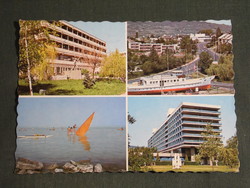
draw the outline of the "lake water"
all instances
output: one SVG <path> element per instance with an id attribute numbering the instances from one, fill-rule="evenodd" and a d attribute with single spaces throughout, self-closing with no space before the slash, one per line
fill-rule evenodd
<path id="1" fill-rule="evenodd" d="M 66 128 L 57 128 L 54 130 L 49 130 L 49 128 L 37 128 L 17 129 L 17 136 L 31 135 L 36 134 L 53 135 L 52 137 L 46 138 L 33 139 L 21 138 L 17 138 L 16 158 L 21 157 L 45 163 L 57 163 L 61 164 L 67 162 L 71 160 L 78 161 L 84 160 L 88 161 L 93 164 L 101 163 L 106 171 L 118 171 L 126 169 L 126 130 L 118 130 L 118 128 L 104 127 L 101 128 L 97 127 L 91 127 L 88 131 L 84 137 L 80 137 L 73 134 L 68 134 Z"/>

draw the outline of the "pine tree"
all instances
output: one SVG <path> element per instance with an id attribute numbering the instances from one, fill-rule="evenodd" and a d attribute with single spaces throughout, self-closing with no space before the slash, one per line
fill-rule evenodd
<path id="1" fill-rule="evenodd" d="M 216 29 L 216 38 L 219 38 L 222 34 L 222 33 L 219 27 Z"/>
<path id="2" fill-rule="evenodd" d="M 89 74 L 87 73 L 86 72 L 85 77 L 83 81 L 83 85 L 84 85 L 86 89 L 91 89 L 95 84 L 94 80 L 90 78 Z"/>

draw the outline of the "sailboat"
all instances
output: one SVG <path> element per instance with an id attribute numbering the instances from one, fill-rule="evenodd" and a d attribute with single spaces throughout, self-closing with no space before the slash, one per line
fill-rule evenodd
<path id="1" fill-rule="evenodd" d="M 80 126 L 76 132 L 76 135 L 79 136 L 84 136 L 88 130 L 92 122 L 95 112 L 93 113 L 92 113 L 84 123 Z"/>

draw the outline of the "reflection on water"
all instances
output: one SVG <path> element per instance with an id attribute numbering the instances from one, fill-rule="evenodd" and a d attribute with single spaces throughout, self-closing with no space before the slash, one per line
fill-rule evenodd
<path id="1" fill-rule="evenodd" d="M 82 145 L 84 149 L 84 150 L 89 151 L 90 151 L 91 147 L 90 148 L 90 144 L 88 140 L 88 137 L 84 135 L 85 136 L 78 136 L 74 133 L 69 133 L 68 131 L 67 135 L 68 137 L 68 141 L 74 144 L 74 142 L 75 144 L 77 139 Z"/>
<path id="2" fill-rule="evenodd" d="M 91 147 L 90 146 L 90 142 L 89 144 L 87 136 L 83 135 L 85 136 L 78 136 L 78 140 L 82 143 L 83 147 L 86 151 L 90 151 Z"/>
<path id="3" fill-rule="evenodd" d="M 70 160 L 79 161 L 91 161 L 91 163 L 99 163 L 110 166 L 114 169 L 125 169 L 126 165 L 126 131 L 122 131 L 115 128 L 105 127 L 99 128 L 91 127 L 85 136 L 78 136 L 73 133 L 69 134 L 65 128 L 57 128 L 54 130 L 49 130 L 48 128 L 18 129 L 17 134 L 18 136 L 38 134 L 53 135 L 53 136 L 48 138 L 30 139 L 17 139 L 16 157 L 22 157 L 27 158 L 31 160 L 35 160 L 48 163 L 63 163 Z"/>

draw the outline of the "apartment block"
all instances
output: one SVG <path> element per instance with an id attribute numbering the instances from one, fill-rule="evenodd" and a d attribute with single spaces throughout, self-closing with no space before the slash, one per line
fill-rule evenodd
<path id="1" fill-rule="evenodd" d="M 65 72 L 70 71 L 75 71 L 79 70 L 86 69 L 92 72 L 92 68 L 93 64 L 99 65 L 102 59 L 106 54 L 106 42 L 78 28 L 72 25 L 65 21 L 60 21 L 57 27 L 48 22 L 43 21 L 43 27 L 48 27 L 54 31 L 53 34 L 49 34 L 50 39 L 55 42 L 56 46 L 55 48 L 57 53 L 57 56 L 52 65 L 54 67 L 54 71 L 55 75 L 64 75 Z M 98 71 L 98 66 L 97 66 L 95 72 Z"/>
<path id="2" fill-rule="evenodd" d="M 143 43 L 131 41 L 129 41 L 128 44 L 128 48 L 132 50 L 137 50 L 143 52 L 149 52 L 154 48 L 158 54 L 160 54 L 166 51 L 166 49 L 170 50 L 174 52 L 176 52 L 178 48 L 178 44 L 175 44 L 165 45 L 161 43 Z"/>
<path id="3" fill-rule="evenodd" d="M 229 33 L 225 33 L 221 35 L 218 39 L 218 45 L 225 44 L 232 44 L 233 37 L 232 34 Z"/>
<path id="4" fill-rule="evenodd" d="M 166 120 L 160 127 L 157 131 L 156 130 L 148 141 L 148 147 L 153 147 L 157 148 L 158 152 L 167 154 L 166 156 L 172 157 L 174 153 L 180 153 L 183 158 L 187 156 L 191 161 L 195 161 L 195 154 L 197 154 L 199 146 L 204 142 L 202 134 L 205 130 L 207 124 L 210 124 L 214 132 L 218 133 L 218 137 L 220 140 L 222 131 L 221 129 L 220 106 L 216 105 L 200 104 L 196 103 L 192 103 L 182 102 L 177 108 L 173 109 L 169 109 Z"/>

